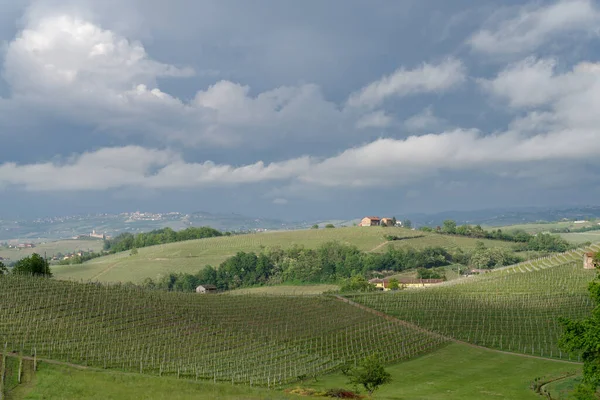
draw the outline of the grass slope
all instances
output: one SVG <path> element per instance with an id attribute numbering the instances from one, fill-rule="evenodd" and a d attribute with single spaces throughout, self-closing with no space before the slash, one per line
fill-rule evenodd
<path id="1" fill-rule="evenodd" d="M 595 275 L 595 271 L 584 270 L 581 261 L 582 249 L 564 254 L 524 263 L 501 269 L 476 277 L 459 279 L 425 290 L 407 290 L 395 293 L 362 294 L 349 296 L 352 300 L 377 310 L 411 322 L 426 329 L 460 340 L 488 347 L 546 357 L 570 358 L 558 348 L 557 343 L 561 331 L 557 318 L 561 316 L 574 318 L 587 316 L 593 307 L 587 291 L 587 284 Z"/>
<path id="2" fill-rule="evenodd" d="M 348 227 L 344 228 L 312 230 L 285 231 L 195 240 L 142 248 L 137 255 L 131 256 L 126 252 L 116 254 L 92 260 L 82 265 L 62 266 L 53 267 L 53 272 L 58 279 L 85 280 L 95 280 L 103 282 L 140 282 L 147 277 L 155 279 L 158 275 L 173 272 L 182 272 L 195 273 L 206 265 L 218 266 L 221 262 L 240 251 L 259 251 L 264 248 L 275 247 L 287 248 L 297 245 L 315 248 L 327 242 L 334 241 L 356 246 L 363 251 L 385 251 L 387 246 L 411 246 L 420 248 L 430 246 L 441 246 L 449 248 L 461 247 L 465 249 L 474 248 L 477 240 L 472 238 L 450 237 L 426 232 L 424 237 L 402 240 L 388 244 L 385 238 L 388 234 L 409 238 L 422 235 L 425 233 L 399 228 L 363 227 Z M 486 245 L 490 247 L 510 247 L 513 243 L 500 241 L 486 240 Z"/>
<path id="3" fill-rule="evenodd" d="M 8 275 L 0 277 L 0 342 L 8 343 L 9 351 L 32 354 L 35 348 L 39 357 L 93 366 L 160 375 L 179 376 L 258 385 L 272 385 L 293 381 L 302 375 L 312 376 L 327 373 L 344 362 L 359 359 L 373 352 L 384 352 L 387 363 L 402 360 L 437 349 L 444 341 L 439 337 L 373 314 L 332 298 L 320 296 L 227 296 L 143 291 L 139 289 L 86 284 L 38 278 Z"/>
<path id="4" fill-rule="evenodd" d="M 277 400 L 300 399 L 300 397 L 270 390 L 227 384 L 217 384 L 165 377 L 156 377 L 138 374 L 126 374 L 117 372 L 75 368 L 67 366 L 44 363 L 40 363 L 32 384 L 17 388 L 10 395 L 9 400 L 36 400 L 51 399 L 74 400 L 120 400 L 139 399 L 170 400 L 214 399 L 225 400 L 241 399 L 256 400 Z"/>
<path id="5" fill-rule="evenodd" d="M 566 371 L 581 370 L 578 366 L 547 360 L 543 360 L 496 352 L 472 347 L 462 344 L 451 344 L 434 352 L 412 360 L 392 365 L 385 369 L 392 374 L 392 382 L 376 392 L 374 398 L 384 400 L 408 399 L 413 400 L 477 400 L 488 398 L 514 400 L 540 399 L 529 387 L 530 383 L 537 377 L 546 377 L 559 376 Z M 316 382 L 309 382 L 301 386 L 321 389 L 340 387 L 350 388 L 347 377 L 339 373 L 326 376 Z"/>

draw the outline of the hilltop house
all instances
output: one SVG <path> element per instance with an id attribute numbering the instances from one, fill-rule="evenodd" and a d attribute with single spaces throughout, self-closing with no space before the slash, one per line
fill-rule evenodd
<path id="1" fill-rule="evenodd" d="M 211 293 L 215 293 L 217 290 L 216 286 L 208 284 L 202 284 L 204 285 L 199 285 L 196 289 L 196 293 L 203 294 Z"/>
<path id="2" fill-rule="evenodd" d="M 381 222 L 381 219 L 378 217 L 371 216 L 373 217 L 364 217 L 361 221 L 359 225 L 360 226 L 379 226 Z"/>
<path id="3" fill-rule="evenodd" d="M 389 218 L 385 217 L 381 219 L 380 224 L 382 226 L 394 226 L 394 222 L 392 218 Z"/>
<path id="4" fill-rule="evenodd" d="M 594 259 L 595 253 L 591 252 L 585 252 L 583 258 L 583 263 L 584 269 L 594 269 L 595 267 L 593 257 Z"/>

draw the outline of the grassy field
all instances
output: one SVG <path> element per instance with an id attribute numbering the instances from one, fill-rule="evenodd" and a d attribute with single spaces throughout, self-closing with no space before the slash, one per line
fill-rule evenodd
<path id="1" fill-rule="evenodd" d="M 392 293 L 361 294 L 350 296 L 353 300 L 372 308 L 410 322 L 429 330 L 470 343 L 503 350 L 546 357 L 569 358 L 577 359 L 576 355 L 565 354 L 558 348 L 557 343 L 561 330 L 556 317 L 562 316 L 574 318 L 587 316 L 593 307 L 587 291 L 587 285 L 597 272 L 583 269 L 580 250 L 501 269 L 475 277 L 458 279 L 426 290 L 408 290 Z"/>
<path id="2" fill-rule="evenodd" d="M 276 247 L 287 248 L 297 245 L 314 248 L 326 242 L 335 241 L 355 246 L 364 251 L 385 251 L 388 246 L 411 246 L 419 248 L 430 246 L 441 246 L 449 248 L 461 247 L 466 250 L 474 248 L 477 239 L 457 237 L 449 237 L 428 232 L 424 237 L 395 241 L 388 244 L 385 235 L 393 235 L 410 238 L 424 235 L 424 233 L 400 228 L 360 227 L 348 227 L 346 228 L 287 231 L 202 239 L 141 248 L 136 255 L 130 255 L 128 251 L 92 260 L 82 265 L 60 266 L 53 267 L 53 273 L 58 279 L 87 280 L 106 282 L 139 282 L 148 277 L 155 279 L 158 275 L 173 272 L 195 273 L 206 265 L 217 266 L 226 259 L 240 251 L 259 251 L 265 248 Z M 493 240 L 483 240 L 487 246 L 509 248 L 513 243 Z"/>
<path id="3" fill-rule="evenodd" d="M 156 375 L 189 377 L 235 383 L 272 386 L 294 381 L 301 375 L 311 376 L 324 374 L 338 367 L 341 363 L 354 361 L 374 352 L 383 352 L 387 362 L 401 361 L 434 350 L 444 343 L 445 339 L 379 316 L 331 297 L 317 296 L 227 296 L 148 291 L 126 287 L 85 284 L 47 279 L 8 275 L 0 277 L 0 339 L 9 345 L 9 351 L 31 354 L 36 350 L 39 357 L 105 368 Z"/>
<path id="4" fill-rule="evenodd" d="M 499 227 L 495 226 L 482 226 L 483 229 L 489 230 L 501 228 L 503 231 L 518 230 L 522 230 L 527 232 L 533 234 L 544 232 L 549 232 L 553 229 L 564 229 L 562 228 L 576 229 L 586 227 L 595 226 L 599 221 L 595 220 L 584 223 L 576 224 L 572 221 L 563 221 L 547 223 L 535 223 L 519 224 L 503 226 Z"/>
<path id="5" fill-rule="evenodd" d="M 60 253 L 64 254 L 74 252 L 78 250 L 90 251 L 100 251 L 103 247 L 103 240 L 76 240 L 62 240 L 58 241 L 41 243 L 36 245 L 36 247 L 28 249 L 18 249 L 0 248 L 0 257 L 14 261 L 27 257 L 34 253 L 37 253 L 43 256 L 45 252 L 48 258 Z"/>
<path id="6" fill-rule="evenodd" d="M 558 234 L 566 240 L 570 242 L 578 244 L 588 242 L 596 243 L 600 242 L 600 231 L 588 231 L 590 232 L 578 233 L 564 233 Z"/>
<path id="7" fill-rule="evenodd" d="M 401 363 L 390 366 L 386 369 L 391 373 L 393 381 L 376 392 L 374 398 L 384 400 L 406 399 L 415 400 L 478 400 L 486 398 L 513 400 L 541 399 L 528 386 L 537 377 L 547 377 L 560 376 L 566 371 L 581 370 L 578 366 L 547 360 L 543 360 L 500 353 L 459 344 L 451 344 L 435 352 Z M 339 387 L 350 388 L 347 377 L 338 373 L 325 376 L 317 382 L 308 382 L 302 386 L 321 390 L 322 389 Z"/>
<path id="8" fill-rule="evenodd" d="M 340 289 L 338 285 L 322 284 L 315 285 L 288 285 L 266 286 L 251 288 L 247 288 L 232 290 L 225 293 L 229 295 L 254 294 L 283 295 L 314 295 L 321 294 L 328 291 Z"/>
<path id="9" fill-rule="evenodd" d="M 373 398 L 384 400 L 388 399 L 477 400 L 490 397 L 500 399 L 523 400 L 540 398 L 528 387 L 534 378 L 543 376 L 549 378 L 568 372 L 580 370 L 578 366 L 550 361 L 503 354 L 458 344 L 451 344 L 432 353 L 401 363 L 393 364 L 385 367 L 392 375 L 393 381 L 376 392 Z M 286 393 L 282 390 L 269 390 L 244 386 L 143 375 L 139 374 L 76 368 L 41 362 L 32 383 L 19 387 L 9 395 L 11 400 L 33 400 L 48 399 L 85 400 L 168 399 L 179 400 L 196 399 L 261 399 L 282 400 L 307 398 Z M 299 384 L 289 386 L 290 390 L 298 386 L 320 390 L 343 387 L 353 389 L 347 382 L 347 377 L 338 373 L 322 376 L 316 383 L 311 379 Z"/>
<path id="10" fill-rule="evenodd" d="M 118 400 L 141 399 L 166 400 L 218 399 L 225 400 L 241 399 L 256 400 L 279 400 L 298 399 L 302 397 L 286 394 L 278 391 L 227 384 L 211 383 L 165 377 L 156 377 L 137 374 L 74 368 L 68 366 L 40 363 L 39 368 L 31 384 L 18 387 L 10 394 L 9 400 L 37 400 L 50 399 L 73 400 Z"/>

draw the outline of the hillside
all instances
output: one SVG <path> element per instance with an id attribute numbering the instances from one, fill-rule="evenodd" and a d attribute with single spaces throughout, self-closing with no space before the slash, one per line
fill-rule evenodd
<path id="1" fill-rule="evenodd" d="M 241 251 L 251 251 L 258 252 L 263 248 L 277 247 L 288 248 L 297 245 L 315 248 L 327 242 L 335 241 L 355 246 L 364 251 L 385 251 L 388 246 L 408 246 L 420 248 L 431 246 L 440 246 L 448 248 L 462 248 L 466 250 L 474 248 L 478 240 L 473 238 L 453 237 L 398 228 L 368 227 L 370 228 L 348 227 L 331 229 L 284 231 L 202 239 L 141 248 L 136 256 L 125 252 L 94 259 L 81 265 L 59 266 L 53 267 L 53 272 L 58 279 L 89 280 L 107 282 L 139 282 L 148 277 L 155 279 L 158 275 L 173 272 L 195 273 L 206 265 L 217 266 L 226 259 Z M 493 240 L 482 240 L 489 247 L 509 248 L 513 243 Z M 408 238 L 388 243 L 385 234 Z"/>
<path id="2" fill-rule="evenodd" d="M 560 316 L 575 318 L 587 316 L 593 307 L 587 291 L 587 286 L 597 271 L 583 269 L 582 260 L 583 249 L 527 262 L 493 271 L 476 277 L 464 278 L 424 290 L 408 290 L 392 293 L 361 294 L 348 296 L 354 301 L 437 333 L 466 342 L 507 351 L 557 358 L 571 358 L 576 356 L 563 353 L 557 345 L 561 329 L 558 322 Z M 597 251 L 600 247 L 596 245 L 591 248 Z"/>
<path id="3" fill-rule="evenodd" d="M 447 340 L 396 321 L 391 321 L 331 297 L 311 296 L 298 297 L 202 295 L 143 290 L 118 286 L 103 286 L 12 275 L 0 276 L 0 339 L 11 352 L 103 368 L 114 369 L 164 376 L 172 376 L 266 386 L 296 381 L 299 376 L 316 376 L 329 372 L 345 362 L 354 362 L 374 352 L 380 352 L 388 363 L 407 359 L 438 349 Z"/>

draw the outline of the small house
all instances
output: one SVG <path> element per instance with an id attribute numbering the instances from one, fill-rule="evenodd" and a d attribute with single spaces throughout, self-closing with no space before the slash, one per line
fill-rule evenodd
<path id="1" fill-rule="evenodd" d="M 583 263 L 584 269 L 595 269 L 594 260 L 595 253 L 591 252 L 585 252 L 583 258 Z"/>
<path id="2" fill-rule="evenodd" d="M 204 294 L 211 293 L 215 293 L 217 290 L 216 286 L 208 284 L 202 284 L 204 285 L 199 285 L 196 289 L 196 293 Z"/>

